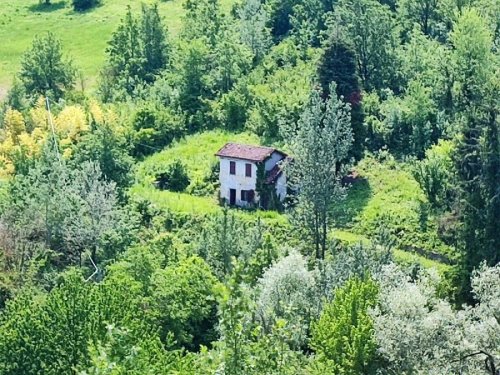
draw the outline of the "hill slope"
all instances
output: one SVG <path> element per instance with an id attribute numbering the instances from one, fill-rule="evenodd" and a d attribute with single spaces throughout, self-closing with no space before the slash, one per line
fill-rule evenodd
<path id="1" fill-rule="evenodd" d="M 10 85 L 14 74 L 18 71 L 22 54 L 30 45 L 35 35 L 39 35 L 49 30 L 62 40 L 64 49 L 82 72 L 87 86 L 94 84 L 97 75 L 105 60 L 105 51 L 106 45 L 129 5 L 135 13 L 140 10 L 141 3 L 152 3 L 154 0 L 104 0 L 103 5 L 92 10 L 80 13 L 74 11 L 69 0 L 52 0 L 52 6 L 39 5 L 38 0 L 1 0 L 0 8 L 0 99 Z M 184 12 L 183 5 L 183 0 L 173 0 L 159 3 L 160 12 L 171 34 L 179 33 Z M 220 3 L 228 10 L 234 0 L 224 0 Z"/>

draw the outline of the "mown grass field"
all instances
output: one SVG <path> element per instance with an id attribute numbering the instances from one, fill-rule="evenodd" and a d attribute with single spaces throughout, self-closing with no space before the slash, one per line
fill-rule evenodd
<path id="1" fill-rule="evenodd" d="M 52 6 L 39 5 L 39 0 L 0 0 L 0 98 L 11 83 L 14 75 L 19 69 L 21 56 L 30 45 L 35 35 L 39 35 L 49 31 L 53 32 L 62 41 L 64 49 L 81 71 L 86 86 L 90 88 L 94 86 L 98 73 L 105 60 L 105 47 L 129 5 L 134 13 L 140 11 L 141 3 L 151 3 L 155 0 L 104 0 L 102 5 L 89 11 L 80 13 L 73 10 L 70 0 L 52 0 Z M 167 1 L 158 1 L 160 12 L 172 36 L 177 34 L 181 28 L 184 11 L 182 4 L 185 0 L 171 0 Z M 235 0 L 222 0 L 221 5 L 228 11 Z"/>

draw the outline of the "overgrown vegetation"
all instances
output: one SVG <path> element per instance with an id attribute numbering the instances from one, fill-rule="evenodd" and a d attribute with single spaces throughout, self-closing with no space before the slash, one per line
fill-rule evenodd
<path id="1" fill-rule="evenodd" d="M 0 6 L 0 99 L 0 374 L 308 374 L 497 374 L 500 363 L 500 231 L 499 22 L 500 6 L 492 0 L 455 1 L 301 0 L 176 0 L 164 2 L 72 1 L 5 0 Z M 272 201 L 267 210 L 229 208 L 219 200 L 219 164 L 215 153 L 227 142 L 273 146 L 291 155 L 284 167 L 290 193 L 283 202 Z M 266 177 L 262 167 L 257 174 L 259 186 Z"/>

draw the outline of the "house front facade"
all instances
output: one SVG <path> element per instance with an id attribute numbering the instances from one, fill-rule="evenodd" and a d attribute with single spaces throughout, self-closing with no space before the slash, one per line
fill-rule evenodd
<path id="1" fill-rule="evenodd" d="M 219 179 L 220 183 L 220 199 L 230 205 L 242 207 L 259 206 L 267 209 L 272 200 L 283 201 L 286 195 L 286 177 L 282 167 L 287 159 L 286 154 L 274 148 L 233 143 L 228 143 L 215 154 L 219 157 L 220 165 Z"/>

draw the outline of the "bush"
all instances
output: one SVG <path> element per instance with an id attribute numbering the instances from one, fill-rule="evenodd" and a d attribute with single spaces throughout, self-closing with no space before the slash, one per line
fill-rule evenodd
<path id="1" fill-rule="evenodd" d="M 173 140 L 182 136 L 184 127 L 182 120 L 171 111 L 161 106 L 153 104 L 148 104 L 137 110 L 132 120 L 133 134 L 133 154 L 136 156 L 146 156 L 170 144 Z"/>
<path id="2" fill-rule="evenodd" d="M 101 0 L 72 0 L 72 2 L 73 6 L 76 11 L 83 11 L 91 8 L 101 4 Z"/>
<path id="3" fill-rule="evenodd" d="M 156 176 L 157 180 L 158 188 L 165 190 L 165 189 L 177 192 L 181 192 L 185 190 L 188 185 L 190 184 L 190 180 L 187 174 L 185 165 L 179 160 L 175 160 L 172 164 L 169 165 L 166 172 L 160 173 Z"/>

